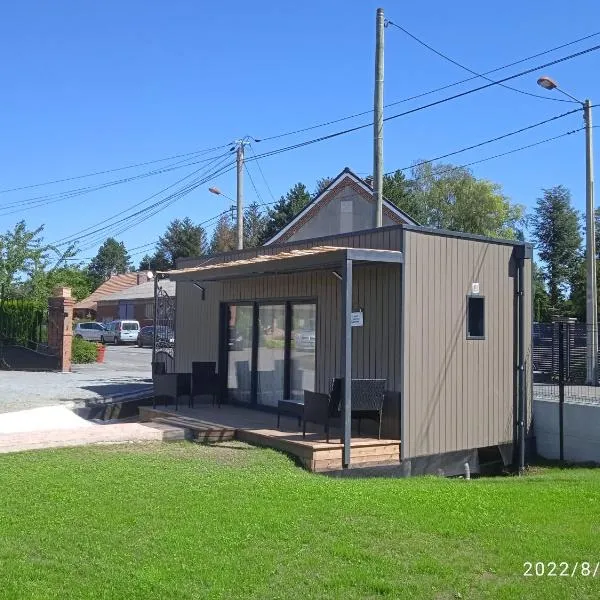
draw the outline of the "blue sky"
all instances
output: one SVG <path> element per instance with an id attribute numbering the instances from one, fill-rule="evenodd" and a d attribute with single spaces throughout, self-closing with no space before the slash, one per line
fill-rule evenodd
<path id="1" fill-rule="evenodd" d="M 382 5 L 388 18 L 475 71 L 485 71 L 600 30 L 600 5 L 592 0 L 574 4 L 556 0 L 492 3 L 477 1 L 412 3 L 332 0 L 327 2 L 278 3 L 271 1 L 213 3 L 184 0 L 165 2 L 118 1 L 86 2 L 67 0 L 58 3 L 23 1 L 0 7 L 1 94 L 0 99 L 0 189 L 7 189 L 109 169 L 221 145 L 246 135 L 263 138 L 372 108 L 375 9 Z M 464 147 L 570 110 L 576 105 L 530 97 L 495 87 L 386 123 L 383 167 L 388 171 Z M 160 164 L 65 183 L 0 194 L 0 230 L 7 230 L 21 217 L 31 226 L 45 224 L 45 239 L 50 243 L 102 222 L 179 180 L 201 164 L 25 211 L 23 202 L 41 195 L 57 193 L 147 171 Z M 563 184 L 571 189 L 577 209 L 584 210 L 584 139 L 581 133 L 473 167 L 475 175 L 498 182 L 510 198 L 531 208 L 543 187 Z M 300 180 L 312 189 L 318 177 L 335 175 L 346 166 L 364 175 L 372 170 L 372 129 L 368 129 L 259 161 L 275 199 Z M 385 99 L 386 104 L 467 77 L 467 73 L 437 57 L 395 28 L 386 28 Z M 229 201 L 206 191 L 213 184 L 234 197 L 236 174 L 232 171 L 196 190 L 138 226 L 118 234 L 130 249 L 154 241 L 172 219 L 188 216 L 199 223 L 228 208 Z M 544 70 L 574 96 L 600 100 L 599 51 Z M 464 164 L 581 127 L 582 117 L 578 114 L 449 159 L 455 164 Z M 309 132 L 252 145 L 255 152 L 265 152 L 369 121 L 368 115 Z M 600 36 L 499 73 L 504 76 L 600 43 Z M 248 165 L 261 198 L 246 178 L 246 201 L 273 202 L 255 161 Z M 385 109 L 388 116 L 481 84 L 480 79 L 438 94 Z M 535 85 L 539 72 L 510 82 L 520 89 L 560 99 Z M 94 255 L 98 245 L 94 237 L 80 239 L 83 258 Z M 223 149 L 200 156 L 199 160 L 223 153 Z"/>

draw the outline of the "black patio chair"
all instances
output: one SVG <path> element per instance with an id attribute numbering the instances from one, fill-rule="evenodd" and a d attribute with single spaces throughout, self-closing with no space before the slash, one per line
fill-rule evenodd
<path id="1" fill-rule="evenodd" d="M 351 379 L 351 407 L 352 417 L 358 419 L 358 435 L 360 435 L 361 425 L 362 418 L 370 418 L 378 421 L 378 439 L 381 439 L 381 430 L 383 406 L 385 398 L 386 379 Z M 341 398 L 342 384 L 342 378 L 337 378 L 332 380 L 331 387 L 332 391 L 337 401 L 337 407 L 338 415 L 341 415 L 342 397 Z"/>
<path id="2" fill-rule="evenodd" d="M 191 393 L 191 373 L 165 373 L 163 374 L 157 374 L 153 375 L 153 409 L 158 404 L 162 403 L 167 407 L 172 401 L 175 406 L 175 410 L 178 410 L 179 402 L 180 399 L 188 398 L 188 404 Z"/>
<path id="3" fill-rule="evenodd" d="M 368 418 L 378 421 L 378 439 L 381 439 L 381 430 L 383 406 L 384 405 L 386 381 L 385 379 L 352 379 L 351 403 L 352 409 L 352 416 L 358 418 L 358 434 L 360 437 L 361 418 Z"/>
<path id="4" fill-rule="evenodd" d="M 220 380 L 216 372 L 216 363 L 212 362 L 193 362 L 192 365 L 190 402 L 188 406 L 193 407 L 195 398 L 201 396 L 211 396 L 213 407 L 216 401 L 220 408 Z"/>
<path id="5" fill-rule="evenodd" d="M 318 393 L 306 390 L 304 392 L 304 403 L 302 420 L 303 430 L 303 438 L 305 438 L 306 432 L 306 423 L 310 422 L 323 425 L 326 436 L 326 441 L 329 443 L 330 421 L 339 417 L 339 405 L 341 396 L 340 392 L 341 390 L 340 386 L 341 380 L 333 380 L 329 394 Z"/>

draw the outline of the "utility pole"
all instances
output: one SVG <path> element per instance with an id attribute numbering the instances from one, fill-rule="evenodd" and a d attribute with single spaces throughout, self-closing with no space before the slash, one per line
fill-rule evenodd
<path id="1" fill-rule="evenodd" d="M 582 101 L 559 87 L 556 81 L 547 76 L 542 76 L 537 81 L 538 85 L 548 90 L 556 90 L 582 106 L 584 115 L 586 146 L 586 269 L 587 273 L 586 282 L 586 326 L 587 330 L 586 351 L 586 384 L 598 386 L 598 325 L 596 269 L 595 212 L 594 187 L 593 149 L 592 136 L 592 105 L 589 99 Z"/>
<path id="2" fill-rule="evenodd" d="M 587 283 L 586 304 L 587 341 L 588 347 L 587 360 L 588 358 L 587 373 L 588 384 L 598 385 L 598 319 L 597 296 L 596 269 L 595 226 L 594 179 L 592 129 L 592 106 L 590 100 L 586 99 L 583 103 L 586 144 L 586 248 Z"/>
<path id="3" fill-rule="evenodd" d="M 373 195 L 376 207 L 375 214 L 375 227 L 381 227 L 383 222 L 383 103 L 384 67 L 384 10 L 378 7 L 376 15 L 376 44 L 375 67 L 374 108 L 374 122 L 373 177 Z"/>
<path id="4" fill-rule="evenodd" d="M 237 168 L 237 249 L 239 250 L 243 249 L 243 179 L 244 157 L 244 149 L 245 141 L 241 139 L 238 143 L 236 156 Z"/>

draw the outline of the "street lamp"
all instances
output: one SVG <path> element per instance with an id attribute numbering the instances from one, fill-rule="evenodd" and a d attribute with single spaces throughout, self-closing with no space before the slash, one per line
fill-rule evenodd
<path id="1" fill-rule="evenodd" d="M 536 83 L 547 90 L 556 90 L 581 105 L 583 109 L 586 138 L 586 263 L 587 271 L 586 304 L 587 344 L 587 383 L 595 385 L 598 383 L 598 330 L 597 323 L 598 319 L 597 306 L 595 230 L 594 197 L 594 181 L 591 102 L 588 98 L 582 101 L 561 89 L 555 80 L 547 76 L 541 76 Z"/>
<path id="2" fill-rule="evenodd" d="M 211 187 L 207 190 L 213 194 L 222 196 L 231 201 L 232 202 L 234 202 L 234 200 L 225 194 L 218 188 L 214 187 Z"/>
<path id="3" fill-rule="evenodd" d="M 243 221 L 239 217 L 237 220 L 236 234 L 237 240 L 237 245 L 238 249 L 243 249 Z M 235 201 L 227 195 L 222 192 L 219 188 L 215 187 L 207 188 L 211 193 L 225 198 L 234 203 Z M 234 207 L 232 204 L 231 208 L 233 217 L 233 211 Z M 239 210 L 239 202 L 238 204 L 238 212 Z"/>

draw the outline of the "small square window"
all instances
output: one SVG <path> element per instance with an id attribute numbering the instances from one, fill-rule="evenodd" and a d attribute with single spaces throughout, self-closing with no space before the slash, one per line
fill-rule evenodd
<path id="1" fill-rule="evenodd" d="M 485 339 L 485 299 L 481 296 L 467 296 L 467 339 Z"/>

